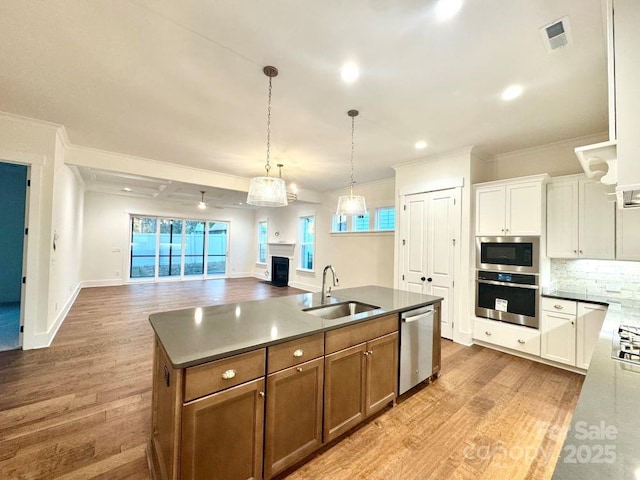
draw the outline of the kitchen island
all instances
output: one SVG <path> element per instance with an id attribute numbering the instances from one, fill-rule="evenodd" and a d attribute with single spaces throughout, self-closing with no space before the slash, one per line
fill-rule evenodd
<path id="1" fill-rule="evenodd" d="M 613 343 L 620 324 L 640 327 L 640 308 L 632 303 L 618 303 L 619 299 L 612 301 L 606 298 L 568 292 L 557 292 L 551 296 L 556 298 L 609 305 L 607 313 L 594 350 L 568 433 L 554 471 L 553 480 L 625 479 L 636 480 L 640 475 L 640 424 L 637 420 L 640 391 L 640 366 L 612 358 L 614 347 Z"/>
<path id="2" fill-rule="evenodd" d="M 250 302 L 194 308 L 151 315 L 150 322 L 156 334 L 154 364 L 152 430 L 149 456 L 153 476 L 157 479 L 271 478 L 304 459 L 322 446 L 337 439 L 360 423 L 394 402 L 398 393 L 399 326 L 401 313 L 431 305 L 435 306 L 431 344 L 433 360 L 429 378 L 436 376 L 440 369 L 440 298 L 381 287 L 369 286 L 334 291 L 334 297 L 324 298 L 317 292 Z M 350 302 L 363 309 L 336 318 L 323 318 L 314 309 L 325 305 L 344 306 Z"/>

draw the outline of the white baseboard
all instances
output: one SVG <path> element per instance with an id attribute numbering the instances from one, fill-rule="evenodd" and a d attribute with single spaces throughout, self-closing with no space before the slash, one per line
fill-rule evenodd
<path id="1" fill-rule="evenodd" d="M 312 284 L 308 284 L 300 282 L 289 282 L 289 286 L 303 290 L 310 292 L 320 291 L 319 290 L 321 289 L 316 286 Z"/>
<path id="2" fill-rule="evenodd" d="M 65 303 L 63 309 L 58 313 L 52 326 L 44 333 L 35 333 L 31 338 L 27 339 L 25 335 L 23 339 L 23 350 L 43 348 L 49 347 L 54 339 L 59 329 L 74 303 L 82 287 L 81 283 L 79 283 Z"/>
<path id="3" fill-rule="evenodd" d="M 120 278 L 115 279 L 93 280 L 88 280 L 81 282 L 81 287 L 84 288 L 100 287 L 111 286 L 116 286 L 125 285 L 125 282 Z"/>
<path id="4" fill-rule="evenodd" d="M 233 272 L 228 275 L 227 278 L 245 278 L 254 276 L 254 274 L 250 272 L 243 272 L 237 273 L 239 272 Z"/>

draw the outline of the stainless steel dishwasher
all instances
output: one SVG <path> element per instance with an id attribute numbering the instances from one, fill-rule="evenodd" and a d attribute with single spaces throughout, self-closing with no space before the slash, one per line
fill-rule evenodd
<path id="1" fill-rule="evenodd" d="M 400 364 L 399 387 L 399 394 L 402 394 L 432 375 L 433 363 L 433 339 L 434 317 L 434 305 L 424 307 L 401 313 Z"/>

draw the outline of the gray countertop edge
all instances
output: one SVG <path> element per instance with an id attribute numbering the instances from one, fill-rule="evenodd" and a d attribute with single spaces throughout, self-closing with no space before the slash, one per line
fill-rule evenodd
<path id="1" fill-rule="evenodd" d="M 584 303 L 589 303 L 602 305 L 607 306 L 614 301 L 606 297 L 594 295 L 565 291 L 547 291 L 543 290 L 541 294 L 542 297 L 562 299 L 563 300 L 576 301 Z"/>
<path id="2" fill-rule="evenodd" d="M 332 320 L 325 320 L 300 310 L 322 305 L 320 293 L 306 293 L 245 302 L 198 307 L 151 314 L 149 320 L 159 342 L 165 351 L 173 367 L 177 369 L 190 367 L 327 331 L 434 304 L 441 301 L 442 297 L 412 293 L 384 287 L 368 286 L 333 291 L 333 297 L 326 300 L 327 304 L 354 301 L 380 306 L 374 310 Z M 242 312 L 240 321 L 247 329 L 246 336 L 239 341 L 236 337 L 234 345 L 226 344 L 219 338 L 218 331 L 231 328 L 236 336 L 246 334 L 238 330 L 232 311 L 250 310 L 246 314 Z M 278 313 L 278 327 L 290 333 L 277 335 L 273 338 L 266 338 L 264 329 L 270 327 L 261 318 L 266 311 L 266 316 Z M 209 323 L 205 335 L 211 343 L 204 345 L 197 328 Z M 191 319 L 199 309 L 202 322 L 195 327 Z M 254 320 L 260 325 L 257 332 L 250 329 Z"/>
<path id="3" fill-rule="evenodd" d="M 554 470 L 553 480 L 584 480 L 621 479 L 637 480 L 640 470 L 640 418 L 637 413 L 640 404 L 637 400 L 640 394 L 640 365 L 635 365 L 612 358 L 612 339 L 621 323 L 640 326 L 640 308 L 633 302 L 612 300 L 603 323 L 566 437 Z M 600 435 L 595 438 L 584 438 L 585 428 Z M 607 429 L 614 429 L 610 436 Z"/>

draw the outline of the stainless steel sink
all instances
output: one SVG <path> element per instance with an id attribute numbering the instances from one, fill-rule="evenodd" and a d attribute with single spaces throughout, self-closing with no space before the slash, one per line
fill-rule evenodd
<path id="1" fill-rule="evenodd" d="M 335 319 L 369 311 L 374 310 L 381 307 L 375 306 L 358 302 L 344 302 L 329 305 L 325 305 L 303 309 L 302 311 L 325 319 Z"/>

